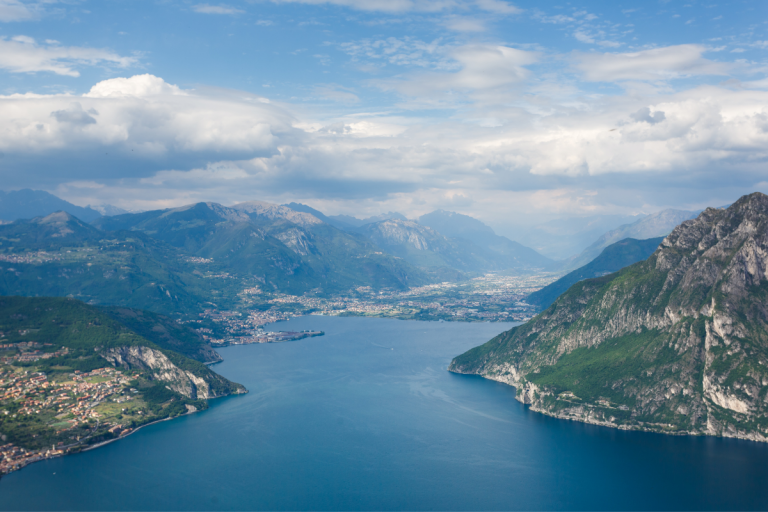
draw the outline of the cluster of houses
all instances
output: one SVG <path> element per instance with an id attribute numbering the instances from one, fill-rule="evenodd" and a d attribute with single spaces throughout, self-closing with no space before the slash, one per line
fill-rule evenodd
<path id="1" fill-rule="evenodd" d="M 11 443 L 0 446 L 0 475 L 20 469 L 30 463 L 64 454 L 64 449 L 53 446 L 49 449 L 33 451 L 28 451 Z"/>
<path id="2" fill-rule="evenodd" d="M 51 381 L 45 374 L 38 372 L 3 371 L 0 375 L 0 414 L 17 416 L 22 415 L 38 415 L 47 413 L 46 419 L 54 418 L 57 434 L 100 416 L 95 407 L 113 395 L 122 391 L 124 385 L 130 382 L 121 372 L 111 367 L 86 372 L 74 371 L 69 381 Z M 0 474 L 18 469 L 29 463 L 63 454 L 69 449 L 87 440 L 78 438 L 76 443 L 64 447 L 62 442 L 48 449 L 33 451 L 9 444 L 0 447 Z M 110 433 L 120 436 L 127 435 L 132 430 L 121 425 L 108 425 Z M 18 407 L 6 407 L 12 403 Z"/>

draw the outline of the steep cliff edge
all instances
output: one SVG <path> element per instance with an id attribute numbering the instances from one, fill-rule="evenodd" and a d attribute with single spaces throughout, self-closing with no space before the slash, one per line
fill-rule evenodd
<path id="1" fill-rule="evenodd" d="M 768 196 L 757 193 L 742 198 L 726 210 L 706 209 L 701 215 L 678 226 L 649 258 L 613 274 L 577 283 L 537 317 L 452 360 L 449 371 L 476 374 L 518 387 L 517 398 L 536 410 L 553 416 L 628 429 L 713 435 L 768 441 Z"/>

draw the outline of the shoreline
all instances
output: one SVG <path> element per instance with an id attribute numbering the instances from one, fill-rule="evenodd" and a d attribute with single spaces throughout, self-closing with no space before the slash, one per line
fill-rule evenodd
<path id="1" fill-rule="evenodd" d="M 528 407 L 530 411 L 553 418 L 625 431 L 651 433 L 675 436 L 709 437 L 727 439 L 735 439 L 754 442 L 768 443 L 768 438 L 757 434 L 751 434 L 737 431 L 735 432 L 727 430 L 723 432 L 691 431 L 668 431 L 642 425 L 629 425 L 603 421 L 589 417 L 576 417 L 560 413 L 555 413 L 542 409 L 531 403 L 527 403 L 524 396 L 519 395 L 520 388 L 504 380 L 476 373 L 465 373 L 448 369 L 449 372 L 459 375 L 468 375 L 477 376 L 487 380 L 513 387 L 516 391 L 515 400 Z"/>
<path id="2" fill-rule="evenodd" d="M 200 412 L 198 409 L 194 411 L 189 411 L 183 414 L 177 416 L 169 417 L 157 420 L 144 424 L 133 429 L 128 434 L 100 442 L 93 445 L 89 445 L 80 451 L 81 453 L 92 450 L 119 440 L 126 438 L 145 427 L 162 422 L 171 420 Z M 68 454 L 63 454 L 58 456 L 70 455 Z"/>

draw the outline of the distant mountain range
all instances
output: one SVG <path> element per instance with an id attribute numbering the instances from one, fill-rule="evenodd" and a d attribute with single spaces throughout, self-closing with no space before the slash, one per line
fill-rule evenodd
<path id="1" fill-rule="evenodd" d="M 199 203 L 178 208 L 99 218 L 93 225 L 105 231 L 127 230 L 144 233 L 194 256 L 213 260 L 232 272 L 252 277 L 268 290 L 299 294 L 312 290 L 318 293 L 336 293 L 360 286 L 386 287 L 400 289 L 428 282 L 427 275 L 403 261 L 385 253 L 363 236 L 338 229 L 323 222 L 312 214 L 296 211 L 290 208 L 261 202 L 248 202 L 229 207 L 213 203 Z"/>
<path id="2" fill-rule="evenodd" d="M 82 207 L 73 204 L 45 191 L 28 189 L 11 191 L 0 191 L 0 221 L 12 221 L 20 219 L 31 219 L 37 217 L 42 217 L 58 211 L 64 211 L 86 222 L 91 222 L 101 216 L 108 216 L 129 213 L 129 211 L 107 204 Z"/>
<path id="3" fill-rule="evenodd" d="M 640 240 L 666 236 L 677 226 L 682 222 L 696 217 L 699 212 L 680 210 L 669 209 L 646 216 L 632 223 L 622 225 L 603 234 L 591 245 L 579 254 L 563 262 L 563 269 L 570 269 L 582 266 L 593 260 L 608 246 L 618 241 L 628 238 Z"/>
<path id="4" fill-rule="evenodd" d="M 89 207 L 82 207 L 74 205 L 51 194 L 40 190 L 23 189 L 9 192 L 0 191 L 0 219 L 7 221 L 12 221 L 20 219 L 30 219 L 48 215 L 57 211 L 64 211 L 86 222 L 90 222 L 101 216 L 99 212 Z"/>
<path id="5" fill-rule="evenodd" d="M 573 271 L 547 286 L 533 293 L 527 297 L 526 302 L 544 309 L 550 306 L 558 297 L 564 293 L 574 284 L 584 279 L 595 278 L 618 271 L 625 267 L 648 258 L 656 249 L 662 241 L 663 237 L 640 240 L 628 238 L 612 244 L 603 249 L 599 256 L 584 266 Z"/>
<path id="6" fill-rule="evenodd" d="M 493 229 L 474 218 L 458 213 L 439 210 L 423 216 L 417 222 L 408 220 L 401 214 L 393 212 L 363 219 L 358 219 L 344 215 L 328 216 L 306 205 L 292 203 L 287 206 L 297 211 L 308 213 L 345 231 L 363 234 L 382 249 L 407 261 L 413 265 L 432 269 L 449 268 L 467 272 L 481 272 L 507 270 L 549 269 L 555 266 L 555 262 L 531 249 L 494 233 Z"/>

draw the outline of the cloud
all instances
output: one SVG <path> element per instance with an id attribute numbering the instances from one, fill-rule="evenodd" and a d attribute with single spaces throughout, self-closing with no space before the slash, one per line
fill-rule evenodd
<path id="1" fill-rule="evenodd" d="M 385 62 L 393 65 L 404 66 L 411 66 L 436 69 L 449 69 L 457 67 L 446 54 L 445 47 L 440 44 L 442 40 L 438 39 L 428 42 L 423 41 L 406 36 L 400 39 L 393 37 L 385 39 L 374 40 L 368 39 L 340 44 L 339 48 L 352 57 L 354 62 L 366 59 Z"/>
<path id="2" fill-rule="evenodd" d="M 452 66 L 459 69 L 454 72 L 436 72 L 415 74 L 403 79 L 374 81 L 383 90 L 395 90 L 407 96 L 418 97 L 430 96 L 437 92 L 456 91 L 471 93 L 485 92 L 496 89 L 511 87 L 526 80 L 531 74 L 525 67 L 538 61 L 539 54 L 498 45 L 467 45 L 443 50 L 453 62 Z"/>
<path id="3" fill-rule="evenodd" d="M 632 119 L 639 122 L 646 122 L 650 124 L 656 124 L 661 122 L 666 119 L 665 113 L 661 111 L 656 111 L 652 113 L 649 107 L 643 107 L 629 117 Z"/>
<path id="4" fill-rule="evenodd" d="M 24 21 L 36 18 L 36 13 L 26 5 L 17 0 L 0 0 L 0 21 L 5 22 Z"/>
<path id="5" fill-rule="evenodd" d="M 240 14 L 244 13 L 245 11 L 230 6 L 224 5 L 197 4 L 197 5 L 192 6 L 193 11 L 198 13 L 209 14 L 223 14 L 227 15 Z"/>
<path id="6" fill-rule="evenodd" d="M 334 84 L 328 84 L 326 85 L 322 85 L 315 87 L 314 92 L 317 96 L 336 102 L 350 104 L 358 103 L 360 99 L 357 95 L 353 93 L 351 89 Z"/>
<path id="7" fill-rule="evenodd" d="M 356 10 L 365 11 L 375 11 L 392 13 L 409 12 L 413 11 L 418 12 L 438 12 L 452 9 L 462 5 L 463 2 L 456 0 L 271 0 L 275 3 L 297 3 L 311 5 L 333 5 L 352 8 Z"/>
<path id="8" fill-rule="evenodd" d="M 701 55 L 708 50 L 701 45 L 678 45 L 629 53 L 588 53 L 574 52 L 572 56 L 574 68 L 580 72 L 586 80 L 595 82 L 640 81 L 668 80 L 698 75 L 727 75 L 733 65 L 706 59 Z"/>
<path id="9" fill-rule="evenodd" d="M 78 102 L 74 102 L 68 109 L 55 111 L 51 113 L 51 117 L 55 118 L 60 123 L 69 123 L 73 125 L 81 125 L 96 124 L 96 119 L 91 115 L 98 115 L 98 112 L 92 108 L 87 112 L 83 110 L 82 105 Z"/>
<path id="10" fill-rule="evenodd" d="M 460 32 L 482 32 L 486 30 L 486 27 L 484 21 L 472 18 L 458 17 L 450 17 L 445 20 L 445 25 L 448 29 Z"/>
<path id="11" fill-rule="evenodd" d="M 476 0 L 476 4 L 480 9 L 499 14 L 518 14 L 522 12 L 522 10 L 506 2 L 499 0 Z"/>
<path id="12" fill-rule="evenodd" d="M 80 76 L 76 67 L 86 65 L 94 66 L 101 65 L 125 68 L 137 63 L 138 59 L 134 57 L 125 57 L 108 50 L 83 47 L 71 47 L 59 46 L 57 42 L 50 43 L 43 45 L 39 44 L 31 37 L 21 35 L 8 39 L 0 37 L 0 68 L 15 73 L 51 72 L 59 75 L 75 77 Z"/>
<path id="13" fill-rule="evenodd" d="M 4 186 L 60 189 L 68 199 L 82 198 L 82 204 L 117 200 L 126 207 L 149 208 L 209 199 L 226 203 L 257 198 L 285 203 L 297 199 L 329 210 L 378 208 L 420 213 L 449 204 L 485 218 L 539 220 L 552 212 L 570 208 L 574 212 L 626 211 L 644 204 L 670 203 L 709 190 L 742 192 L 763 180 L 768 151 L 768 90 L 704 86 L 650 97 L 604 96 L 585 98 L 579 107 L 551 102 L 537 111 L 533 102 L 525 108 L 493 107 L 499 123 L 491 128 L 467 121 L 472 113 L 442 118 L 359 112 L 353 115 L 328 118 L 287 105 L 278 105 L 242 91 L 180 88 L 150 74 L 99 82 L 85 95 L 13 95 L 0 97 L 0 149 L 5 155 L 0 173 Z M 462 67 L 456 72 L 435 73 L 456 87 L 481 88 L 506 87 L 529 79 L 518 70 L 535 57 L 489 46 L 466 46 L 450 51 Z M 319 86 L 316 94 L 355 93 L 334 84 Z M 83 183 L 102 184 L 97 190 Z"/>
<path id="14" fill-rule="evenodd" d="M 12 156 L 5 163 L 13 160 L 39 162 L 41 169 L 50 164 L 49 158 L 60 162 L 69 161 L 73 167 L 68 172 L 75 179 L 93 179 L 92 173 L 99 175 L 110 169 L 129 176 L 154 172 L 163 167 L 198 165 L 202 162 L 231 158 L 246 158 L 274 153 L 279 135 L 290 139 L 293 133 L 291 115 L 263 98 L 240 92 L 233 94 L 229 91 L 183 90 L 152 75 L 138 75 L 133 77 L 105 80 L 94 85 L 88 93 L 78 96 L 66 94 L 46 95 L 15 95 L 0 97 L 0 150 Z"/>

